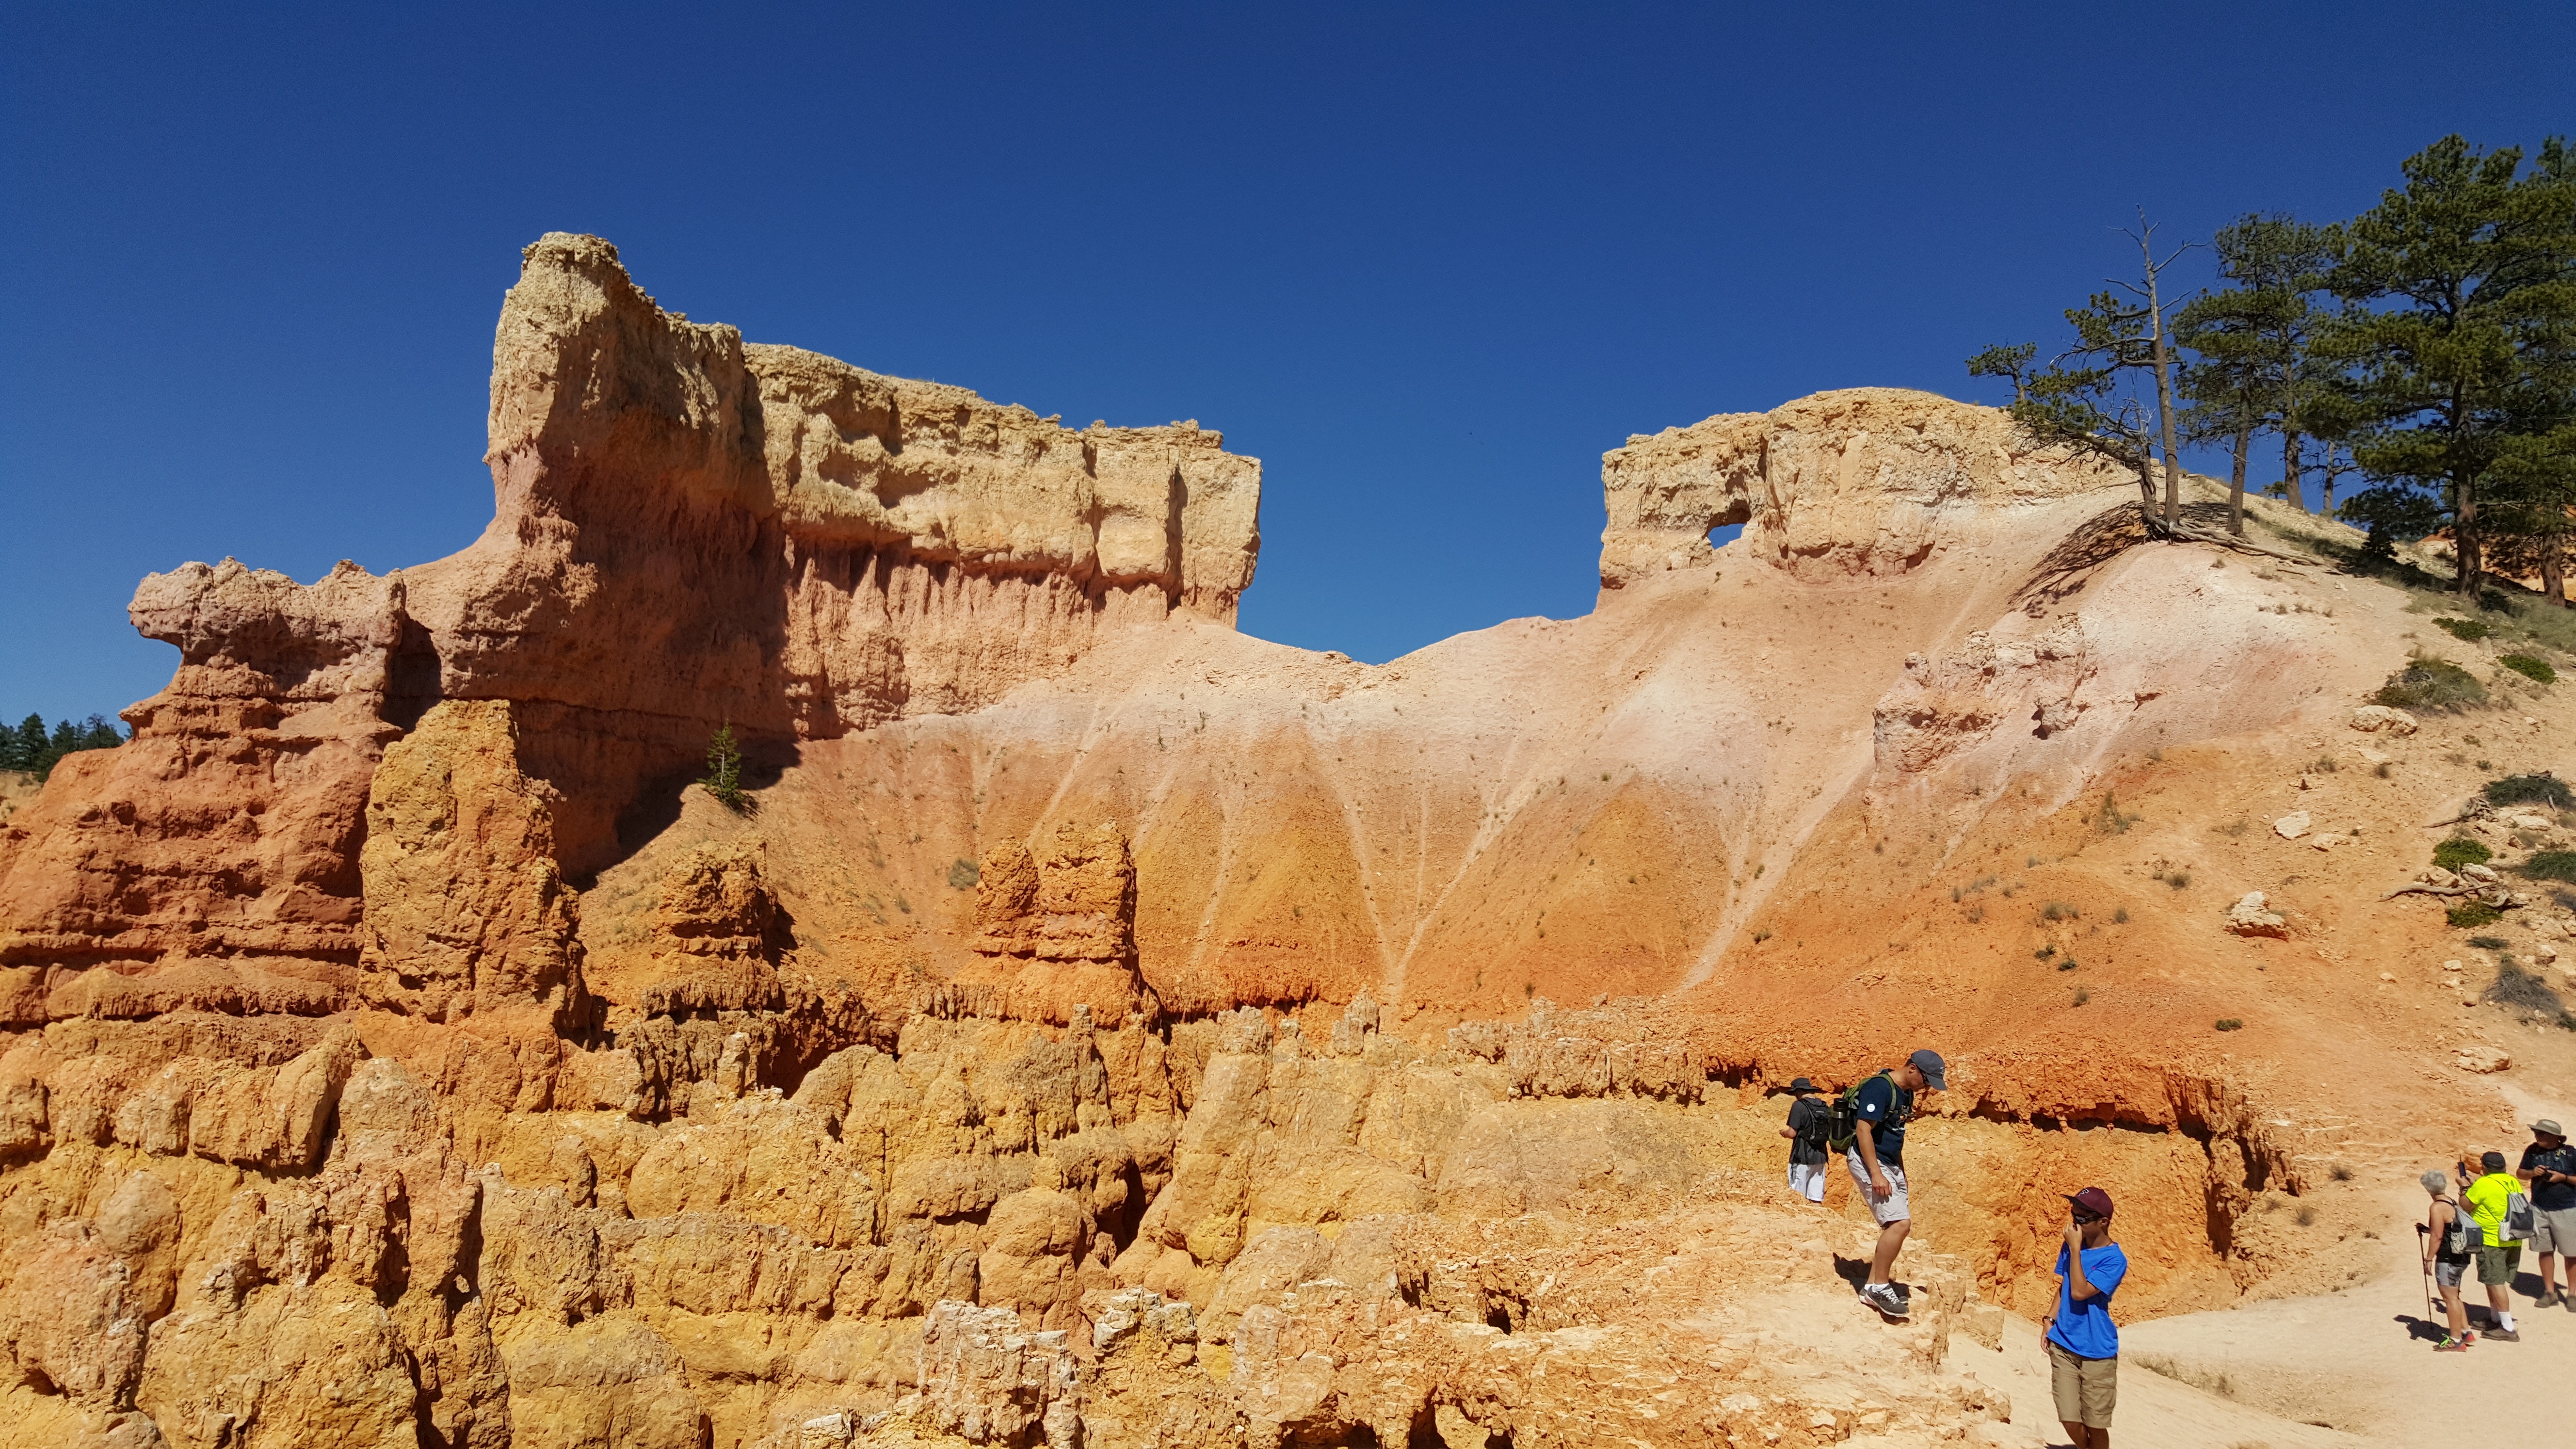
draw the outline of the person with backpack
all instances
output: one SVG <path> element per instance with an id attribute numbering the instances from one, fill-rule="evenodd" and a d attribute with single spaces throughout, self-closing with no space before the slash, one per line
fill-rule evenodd
<path id="1" fill-rule="evenodd" d="M 1824 1201 L 1832 1109 L 1815 1084 L 1802 1075 L 1789 1084 L 1793 1098 L 1781 1136 L 1791 1140 L 1788 1174 L 1789 1186 L 1811 1203 L 1820 1204 Z"/>
<path id="2" fill-rule="evenodd" d="M 2103 1189 L 2091 1187 L 2067 1197 L 2071 1212 L 2055 1268 L 2062 1287 L 2043 1327 L 2043 1341 L 2052 1369 L 2052 1398 L 2073 1449 L 2108 1449 L 2110 1424 L 2117 1393 L 2118 1333 L 2109 1313 L 2111 1301 L 2129 1266 L 2123 1249 L 2109 1239 L 2114 1203 Z"/>
<path id="3" fill-rule="evenodd" d="M 2469 1330 L 2461 1287 L 2468 1266 L 2474 1261 L 2482 1234 L 2474 1219 L 2462 1212 L 2457 1201 L 2446 1191 L 2451 1182 L 2446 1174 L 2437 1169 L 2424 1172 L 2419 1180 L 2431 1199 L 2426 1218 L 2418 1230 L 2422 1238 L 2425 1270 L 2438 1289 L 2446 1316 L 2446 1334 L 2435 1351 L 2465 1352 L 2477 1336 Z"/>
<path id="4" fill-rule="evenodd" d="M 2535 1140 L 2523 1150 L 2516 1176 L 2527 1184 L 2534 1218 L 2533 1244 L 2540 1283 L 2535 1307 L 2549 1307 L 2554 1298 L 2559 1305 L 2576 1313 L 2576 1299 L 2570 1299 L 2570 1289 L 2576 1289 L 2576 1147 L 2570 1146 L 2558 1122 L 2544 1118 L 2529 1125 Z M 2553 1287 L 2554 1258 L 2566 1259 L 2565 1280 Z"/>
<path id="5" fill-rule="evenodd" d="M 2518 1267 L 2521 1244 L 2514 1217 L 2530 1215 L 2521 1182 L 2508 1171 L 2503 1153 L 2489 1150 L 2481 1158 L 2482 1171 L 2461 1195 L 2482 1233 L 2478 1254 L 2478 1280 L 2486 1289 L 2493 1324 L 2485 1336 L 2489 1341 L 2519 1341 L 2510 1303 L 2510 1288 Z"/>
<path id="6" fill-rule="evenodd" d="M 1847 1169 L 1881 1229 L 1868 1277 L 1860 1291 L 1863 1300 L 1889 1318 L 1902 1319 L 1910 1315 L 1910 1299 L 1891 1282 L 1893 1265 L 1910 1231 L 1910 1209 L 1903 1157 L 1905 1135 L 1917 1092 L 1944 1089 L 1944 1062 L 1937 1053 L 1924 1049 L 1915 1051 L 1902 1066 L 1878 1072 L 1847 1091 L 1837 1102 L 1836 1130 L 1830 1144 L 1846 1153 Z"/>

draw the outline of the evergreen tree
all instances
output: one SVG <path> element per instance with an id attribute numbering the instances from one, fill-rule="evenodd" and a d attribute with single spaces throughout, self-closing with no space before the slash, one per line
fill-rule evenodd
<path id="1" fill-rule="evenodd" d="M 2176 318 L 2176 339 L 2199 356 L 2184 368 L 2183 391 L 2190 404 L 2186 431 L 2197 441 L 2227 441 L 2231 446 L 2231 532 L 2241 536 L 2246 458 L 2256 431 L 2276 429 L 2283 441 L 2283 497 L 2304 509 L 2300 486 L 2302 421 L 2320 387 L 2311 343 L 2326 314 L 2315 300 L 2340 245 L 2339 228 L 2306 225 L 2285 217 L 2249 214 L 2220 229 L 2213 240 L 2220 277 L 2237 285 L 2193 299 Z"/>
<path id="2" fill-rule="evenodd" d="M 26 771 L 46 778 L 63 756 L 86 750 L 118 747 L 128 738 L 105 715 L 93 714 L 83 721 L 61 720 L 49 730 L 40 714 L 29 714 L 17 727 L 0 726 L 0 770 Z"/>
<path id="3" fill-rule="evenodd" d="M 2010 378 L 2014 388 L 2016 405 L 2027 399 L 2027 383 L 2038 346 L 2032 343 L 2000 345 L 1990 347 L 1967 359 L 1966 366 L 1970 375 L 1975 377 L 1994 376 Z"/>
<path id="4" fill-rule="evenodd" d="M 2343 368 L 2339 387 L 2354 419 L 2353 452 L 2374 493 L 2414 493 L 2427 499 L 2452 531 L 2456 554 L 2455 591 L 2467 599 L 2479 595 L 2489 520 L 2481 515 L 2490 474 L 2505 455 L 2532 456 L 2535 422 L 2531 400 L 2547 332 L 2576 300 L 2567 296 L 2569 183 L 2563 143 L 2552 139 L 2532 175 L 2522 176 L 2520 148 L 2481 152 L 2454 134 L 2406 160 L 2405 181 L 2347 228 L 2349 245 L 2328 279 L 2346 305 L 2319 340 L 2319 350 Z M 2498 531 L 2537 517 L 2527 500 L 2499 510 Z M 2369 507 L 2389 516 L 2404 512 L 2391 499 Z M 2547 467 L 2516 476 L 2548 477 Z"/>

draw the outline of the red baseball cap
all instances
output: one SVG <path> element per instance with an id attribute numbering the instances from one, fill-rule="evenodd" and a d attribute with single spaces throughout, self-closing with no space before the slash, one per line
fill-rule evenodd
<path id="1" fill-rule="evenodd" d="M 2105 1219 L 2111 1218 L 2115 1212 L 2113 1202 L 2108 1194 L 2098 1187 L 2088 1187 L 2076 1194 L 2067 1195 L 2067 1201 L 2093 1215 Z"/>

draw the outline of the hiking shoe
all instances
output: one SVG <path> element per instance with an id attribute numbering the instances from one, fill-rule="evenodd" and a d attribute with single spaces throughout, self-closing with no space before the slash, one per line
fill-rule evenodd
<path id="1" fill-rule="evenodd" d="M 1898 1319 L 1907 1318 L 1910 1314 L 1910 1303 L 1889 1284 L 1863 1285 L 1861 1296 L 1865 1302 L 1885 1316 Z"/>
<path id="2" fill-rule="evenodd" d="M 2435 1352 L 2465 1352 L 2470 1347 L 2469 1342 L 2462 1339 L 2446 1337 L 2436 1348 Z"/>
<path id="3" fill-rule="evenodd" d="M 2487 1331 L 2484 1337 L 2490 1341 L 2519 1342 L 2518 1331 L 2496 1328 Z"/>

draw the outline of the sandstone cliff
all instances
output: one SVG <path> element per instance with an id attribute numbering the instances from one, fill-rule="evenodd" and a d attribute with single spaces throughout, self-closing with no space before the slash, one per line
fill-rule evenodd
<path id="1" fill-rule="evenodd" d="M 2502 1113 L 2468 1066 L 2510 1062 L 2516 1090 L 2550 1101 L 2576 1054 L 2497 1011 L 2460 1017 L 2436 898 L 2381 899 L 2419 869 L 2425 820 L 2518 853 L 2571 843 L 2557 815 L 2460 814 L 2472 760 L 2535 770 L 2576 740 L 2539 690 L 2495 675 L 2514 712 L 2352 729 L 2354 707 L 2422 641 L 2403 593 L 2320 569 L 2143 539 L 2126 480 L 2022 440 L 1999 413 L 1916 393 L 1858 389 L 1637 438 L 1605 456 L 1601 603 L 1581 620 L 1514 620 L 1376 668 L 1245 638 L 1230 627 L 1257 548 L 1258 467 L 1195 426 L 1081 429 L 662 312 L 595 238 L 549 235 L 530 249 L 497 331 L 490 431 L 496 519 L 464 553 L 377 579 L 347 564 L 308 586 L 228 560 L 147 578 L 132 617 L 183 658 L 122 749 L 71 756 L 0 831 L 0 1430 L 30 1442 L 199 1445 L 1490 1444 L 1940 1442 L 2012 1412 L 1970 1373 L 2008 1308 L 2041 1304 L 2061 1192 L 2097 1180 L 2121 1196 L 2135 1313 L 2332 1283 L 2331 1231 L 2360 1231 L 2352 1178 L 2449 1139 L 2419 1109 L 2424 1071 Z M 1864 1240 L 1840 1182 L 1821 1213 L 1779 1199 L 1776 1083 L 1801 1073 L 1843 1082 L 1925 1043 L 1954 1064 L 1920 1129 L 1916 1321 L 1822 1344 L 1801 1326 L 1858 1314 L 1840 1280 Z M 724 723 L 754 744 L 747 810 L 685 785 Z M 2524 961 L 2576 917 L 2496 883 Z M 2269 936 L 2229 934 L 2229 902 L 2268 891 Z M 2368 1061 L 2325 1088 L 2303 1062 Z"/>

